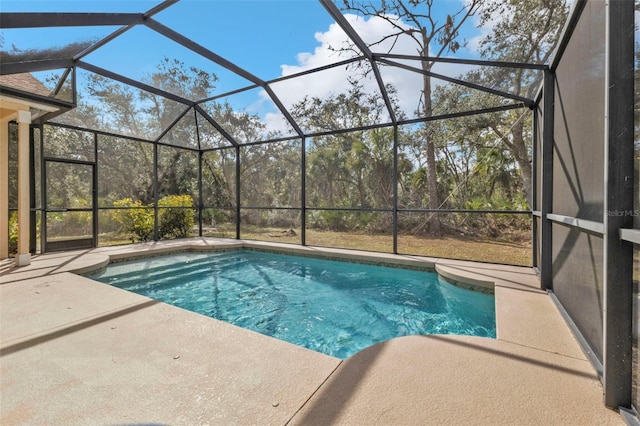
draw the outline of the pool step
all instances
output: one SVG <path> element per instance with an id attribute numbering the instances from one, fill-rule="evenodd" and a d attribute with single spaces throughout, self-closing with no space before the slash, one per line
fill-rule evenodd
<path id="1" fill-rule="evenodd" d="M 126 283 L 127 288 L 141 284 L 146 284 L 152 281 L 159 281 L 171 278 L 185 278 L 204 273 L 208 273 L 221 272 L 237 266 L 246 262 L 246 256 L 238 255 L 231 258 L 226 256 L 223 258 L 211 256 L 179 263 L 175 264 L 159 264 L 152 266 L 145 267 L 144 269 L 128 270 L 120 272 L 111 273 L 107 276 L 102 276 L 92 277 L 96 280 L 118 286 L 120 282 Z"/>

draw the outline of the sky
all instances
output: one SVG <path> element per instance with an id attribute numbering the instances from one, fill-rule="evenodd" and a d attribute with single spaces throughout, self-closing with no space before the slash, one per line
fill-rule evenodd
<path id="1" fill-rule="evenodd" d="M 348 38 L 318 1 L 311 0 L 183 0 L 154 16 L 157 21 L 189 38 L 262 79 L 269 80 L 336 62 L 344 58 L 330 48 L 343 45 Z M 178 58 L 186 63 L 216 74 L 219 78 L 216 93 L 223 93 L 251 85 L 248 81 L 195 54 L 144 26 L 137 26 L 82 60 L 138 80 L 152 72 L 163 57 Z M 142 13 L 159 3 L 146 0 L 111 1 L 83 0 L 70 1 L 38 0 L 1 0 L 0 7 L 1 12 L 113 12 Z M 73 41 L 102 38 L 119 27 L 76 28 L 2 30 L 5 50 L 14 45 L 21 50 L 42 46 L 50 47 L 63 45 Z M 305 78 L 295 79 L 274 85 L 273 89 L 285 106 L 289 107 L 306 95 L 324 97 L 348 89 L 347 76 L 354 73 L 354 69 L 341 67 Z M 397 87 L 402 108 L 410 114 L 418 106 L 420 75 L 390 67 L 383 67 L 382 76 Z M 228 98 L 234 107 L 257 114 L 272 126 L 279 127 L 281 118 L 264 90 L 253 91 Z M 389 32 L 389 24 L 380 18 L 365 18 L 347 13 L 346 18 L 366 42 L 379 39 Z M 488 29 L 477 29 L 472 21 L 460 36 L 470 43 L 455 56 L 467 58 L 478 58 L 477 41 Z M 451 11 L 460 7 L 462 0 L 436 0 L 442 19 Z M 407 38 L 394 44 L 394 53 L 416 54 L 416 43 Z M 456 76 L 469 69 L 439 63 L 433 71 Z M 376 90 L 377 84 L 371 78 L 363 83 L 366 90 Z M 385 51 L 391 46 L 387 43 L 376 49 Z"/>

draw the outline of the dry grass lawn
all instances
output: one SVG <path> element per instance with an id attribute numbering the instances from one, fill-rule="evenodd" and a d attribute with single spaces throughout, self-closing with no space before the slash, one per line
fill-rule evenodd
<path id="1" fill-rule="evenodd" d="M 512 241 L 496 239 L 486 239 L 463 236 L 446 236 L 438 238 L 432 238 L 424 236 L 402 235 L 398 237 L 398 253 L 405 254 L 487 262 L 528 266 L 532 266 L 532 243 L 530 239 Z M 315 246 L 364 250 L 382 252 L 393 252 L 393 236 L 385 234 L 372 234 L 357 232 L 341 232 L 306 230 L 306 245 Z M 284 229 L 278 228 L 255 227 L 243 226 L 241 237 L 248 240 L 255 240 L 297 244 L 301 243 L 301 229 L 294 229 L 297 235 L 293 236 L 280 235 Z M 203 230 L 203 235 L 213 237 L 235 238 L 235 225 Z M 101 246 L 131 243 L 122 236 L 111 236 L 101 235 L 99 242 Z M 193 235 L 198 236 L 195 230 Z"/>
<path id="2" fill-rule="evenodd" d="M 432 238 L 423 236 L 403 235 L 398 237 L 398 253 L 407 254 L 487 262 L 528 266 L 532 266 L 532 245 L 531 240 L 517 241 L 502 241 L 498 239 L 482 239 L 463 236 L 455 237 L 449 236 L 437 238 Z M 306 244 L 312 246 L 345 248 L 384 252 L 392 252 L 393 248 L 392 236 L 388 235 L 307 230 L 306 235 Z M 242 239 L 251 239 L 265 241 L 273 241 L 296 244 L 300 244 L 300 230 L 296 229 L 297 236 L 274 236 L 283 230 L 274 228 L 249 229 L 243 228 Z"/>

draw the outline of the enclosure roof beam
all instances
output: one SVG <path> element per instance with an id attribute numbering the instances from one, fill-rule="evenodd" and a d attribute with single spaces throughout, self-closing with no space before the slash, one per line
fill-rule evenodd
<path id="1" fill-rule="evenodd" d="M 87 48 L 73 57 L 74 60 L 79 60 L 83 58 L 127 31 L 136 26 L 136 24 L 131 24 L 120 28 Z M 143 21 L 160 12 L 170 6 L 178 2 L 180 0 L 168 0 L 165 1 L 143 14 Z"/>
<path id="2" fill-rule="evenodd" d="M 253 84 L 252 85 L 238 89 L 237 89 L 227 92 L 219 94 L 206 98 L 198 100 L 197 103 L 200 104 L 206 103 L 212 101 L 223 98 L 240 93 L 254 89 L 261 86 Z"/>
<path id="3" fill-rule="evenodd" d="M 0 75 L 4 75 L 31 72 L 44 71 L 56 69 L 69 68 L 73 67 L 74 63 L 72 59 L 68 58 L 69 59 L 47 59 L 9 63 L 3 63 L 0 67 Z"/>
<path id="4" fill-rule="evenodd" d="M 88 131 L 96 134 L 105 136 L 110 137 L 120 138 L 137 142 L 140 142 L 152 144 L 155 142 L 152 140 L 143 138 L 129 135 L 119 134 L 101 130 L 93 129 L 89 129 L 85 127 L 55 122 L 47 122 L 46 125 L 51 126 L 58 127 L 68 129 L 82 131 Z"/>
<path id="5" fill-rule="evenodd" d="M 569 13 L 569 18 L 566 22 L 556 46 L 556 48 L 551 56 L 551 61 L 550 70 L 554 73 L 560 62 L 561 58 L 569 43 L 571 36 L 579 21 L 582 13 L 586 6 L 587 0 L 576 0 L 572 7 L 572 9 Z"/>
<path id="6" fill-rule="evenodd" d="M 266 85 L 270 85 L 299 77 L 341 66 L 346 65 L 366 59 L 364 56 L 359 56 L 331 64 L 283 76 L 272 79 L 265 82 Z M 227 92 L 196 101 L 200 104 L 226 97 L 262 86 L 253 83 L 253 85 Z"/>
<path id="7" fill-rule="evenodd" d="M 398 123 L 399 125 L 414 124 L 424 122 L 443 120 L 448 119 L 465 117 L 492 113 L 497 112 L 502 112 L 517 109 L 527 108 L 528 106 L 523 103 L 515 103 L 517 104 L 512 104 L 494 107 L 485 108 L 481 109 L 457 112 L 445 114 L 436 115 L 429 117 L 425 117 L 403 120 Z"/>
<path id="8" fill-rule="evenodd" d="M 258 86 L 264 88 L 281 112 L 298 133 L 302 137 L 302 131 L 273 91 L 269 88 L 263 80 L 235 64 L 190 39 L 154 20 L 150 18 L 145 21 L 146 26 L 164 36 L 194 52 L 233 72 Z"/>
<path id="9" fill-rule="evenodd" d="M 172 122 L 170 125 L 165 128 L 155 140 L 154 142 L 160 142 L 161 139 L 166 136 L 181 119 L 190 111 L 192 107 L 191 106 L 187 106 L 184 111 L 179 114 Z"/>
<path id="10" fill-rule="evenodd" d="M 413 119 L 400 120 L 396 123 L 398 126 L 422 123 L 432 121 L 471 116 L 506 111 L 514 109 L 519 109 L 527 107 L 522 103 L 480 109 L 476 110 L 464 111 L 427 117 L 421 117 Z M 365 131 L 393 126 L 395 123 L 380 123 L 369 125 L 356 127 L 336 130 L 320 131 L 307 134 L 306 136 L 311 138 L 316 137 L 335 135 L 343 134 L 353 132 Z"/>
<path id="11" fill-rule="evenodd" d="M 297 133 L 299 137 L 304 137 L 304 133 L 297 123 L 275 93 L 273 91 L 270 86 L 266 85 L 263 88 L 271 98 L 281 112 Z"/>
<path id="12" fill-rule="evenodd" d="M 273 79 L 266 82 L 267 84 L 271 84 L 299 77 L 334 68 L 346 65 L 368 59 L 364 56 L 357 56 L 352 58 L 318 67 L 287 75 L 278 77 Z"/>
<path id="13" fill-rule="evenodd" d="M 443 75 L 404 64 L 380 58 L 379 61 L 386 64 L 418 73 L 422 74 L 445 81 L 471 88 L 477 90 L 493 94 L 499 96 L 515 100 L 526 104 L 531 109 L 534 105 L 534 101 L 528 98 L 512 94 L 477 84 L 454 78 Z"/>
<path id="14" fill-rule="evenodd" d="M 503 112 L 516 109 L 528 108 L 526 104 L 520 103 L 485 108 L 438 115 L 427 117 L 421 117 L 412 119 L 400 120 L 397 123 L 398 126 L 415 124 L 446 119 L 459 118 L 492 113 L 497 112 Z M 335 130 L 323 131 L 319 131 L 306 134 L 305 137 L 309 138 L 336 135 L 354 132 L 358 132 L 378 129 L 388 127 L 392 127 L 394 123 L 380 123 L 363 126 Z M 274 142 L 288 141 L 297 139 L 296 135 L 287 137 L 258 141 L 243 144 L 242 146 L 248 146 L 264 144 Z M 210 148 L 202 151 L 220 150 L 225 148 Z"/>
<path id="15" fill-rule="evenodd" d="M 457 58 L 437 57 L 426 56 L 383 53 L 373 53 L 374 58 L 398 59 L 435 62 L 450 63 L 465 65 L 469 65 L 486 66 L 508 68 L 539 70 L 543 71 L 548 68 L 549 65 L 528 63 L 503 61 L 482 60 Z"/>
<path id="16" fill-rule="evenodd" d="M 73 56 L 73 60 L 77 61 L 83 58 L 114 39 L 134 27 L 136 25 L 131 25 L 122 27 L 103 38 L 95 43 L 92 44 L 82 51 Z"/>
<path id="17" fill-rule="evenodd" d="M 247 147 L 266 144 L 282 142 L 292 142 L 290 141 L 298 142 L 300 141 L 300 137 L 296 135 L 290 136 L 283 137 L 264 140 L 258 140 L 251 142 L 243 143 L 242 146 Z M 207 151 L 223 149 L 225 148 L 209 148 L 202 151 Z"/>
<path id="18" fill-rule="evenodd" d="M 144 18 L 146 19 L 151 17 L 171 6 L 179 2 L 179 0 L 166 0 L 144 13 Z"/>
<path id="19" fill-rule="evenodd" d="M 225 130 L 199 105 L 195 103 L 194 107 L 212 126 L 235 147 L 239 147 L 241 145 Z"/>
<path id="20" fill-rule="evenodd" d="M 150 18 L 145 21 L 145 25 L 149 28 L 194 52 L 233 72 L 239 75 L 257 85 L 264 86 L 264 81 L 228 60 L 215 53 L 199 44 L 153 19 Z"/>
<path id="21" fill-rule="evenodd" d="M 10 87 L 4 86 L 0 86 L 0 90 L 3 95 L 11 97 L 15 97 L 23 100 L 27 100 L 59 108 L 60 109 L 67 110 L 72 108 L 75 106 L 73 103 L 62 100 L 55 98 L 39 95 L 21 90 Z"/>
<path id="22" fill-rule="evenodd" d="M 56 85 L 51 94 L 56 97 L 62 89 L 66 80 L 72 71 L 74 69 L 70 67 L 66 69 L 60 77 L 57 84 Z"/>
<path id="23" fill-rule="evenodd" d="M 154 94 L 186 105 L 192 106 L 194 102 L 181 97 L 174 94 L 124 76 L 82 61 L 78 61 L 77 66 L 86 70 L 120 82 Z"/>
<path id="24" fill-rule="evenodd" d="M 396 122 L 396 118 L 394 110 L 376 61 L 370 49 L 354 28 L 349 23 L 344 16 L 333 2 L 332 0 L 320 0 L 321 3 L 330 15 L 343 30 L 360 51 L 366 56 L 369 61 L 385 103 L 391 118 L 394 123 Z"/>
<path id="25" fill-rule="evenodd" d="M 66 27 L 89 26 L 137 25 L 144 23 L 145 19 L 144 14 L 138 13 L 57 13 L 4 13 L 0 14 L 0 28 L 4 29 L 27 28 Z"/>

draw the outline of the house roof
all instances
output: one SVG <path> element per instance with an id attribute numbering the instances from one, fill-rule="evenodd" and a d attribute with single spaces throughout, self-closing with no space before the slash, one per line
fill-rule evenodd
<path id="1" fill-rule="evenodd" d="M 0 75 L 0 86 L 8 87 L 41 96 L 49 97 L 52 92 L 48 89 L 30 73 L 17 73 L 19 74 Z"/>

